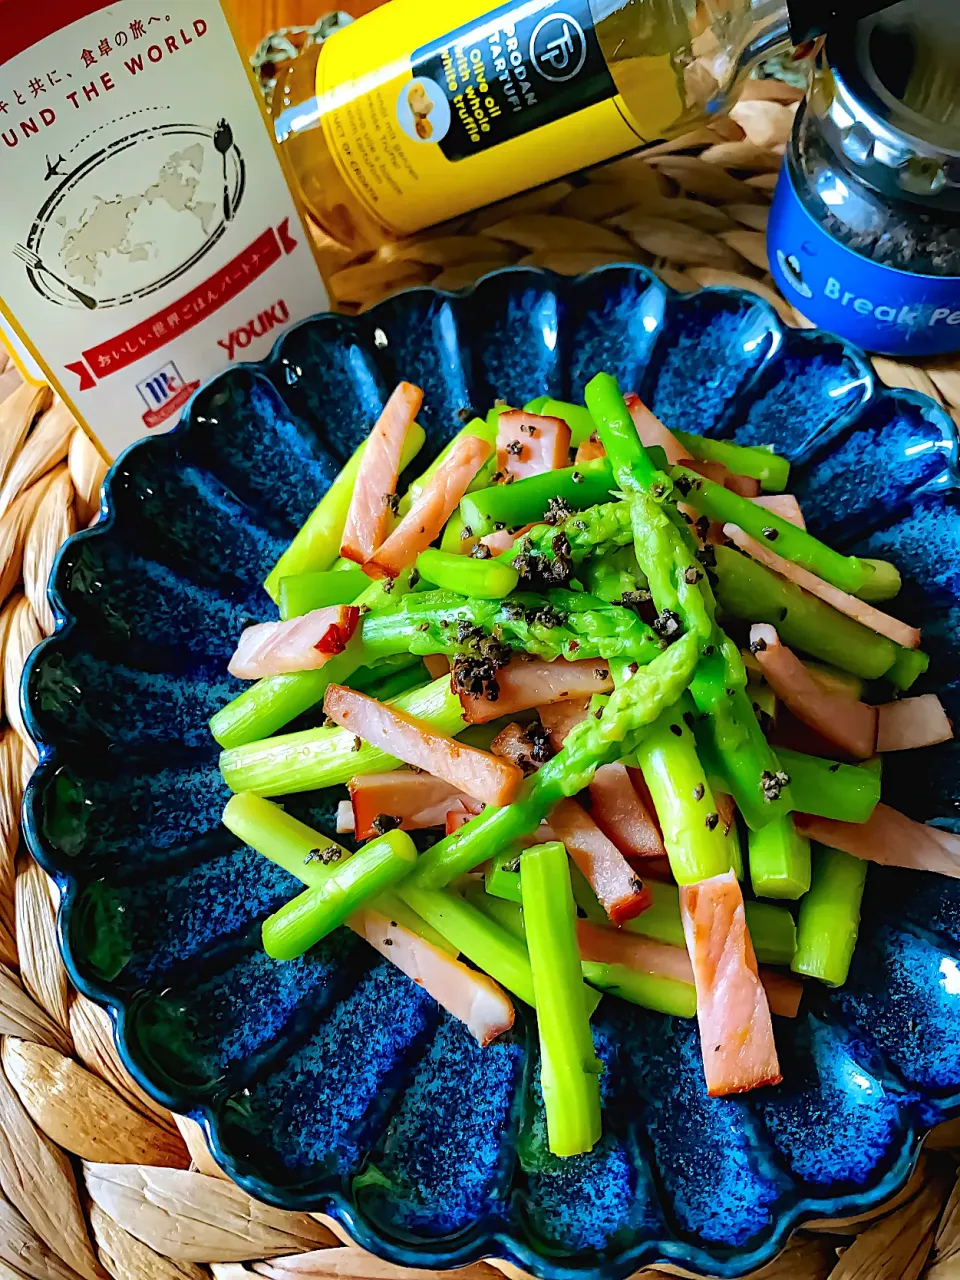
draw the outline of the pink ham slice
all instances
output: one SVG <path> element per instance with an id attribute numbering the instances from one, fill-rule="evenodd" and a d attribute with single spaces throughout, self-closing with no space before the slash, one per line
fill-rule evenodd
<path id="1" fill-rule="evenodd" d="M 353 815 L 353 829 L 359 841 L 378 834 L 373 822 L 381 815 L 400 820 L 401 829 L 409 831 L 445 826 L 447 812 L 465 798 L 464 793 L 449 783 L 425 773 L 395 771 L 356 777 L 348 783 Z"/>
<path id="2" fill-rule="evenodd" d="M 422 405 L 423 391 L 409 383 L 401 382 L 392 394 L 367 441 L 361 460 L 341 542 L 341 555 L 361 565 L 371 557 L 386 536 L 391 516 L 390 498 L 395 494 L 404 440 Z"/>
<path id="3" fill-rule="evenodd" d="M 745 533 L 738 525 L 728 523 L 722 528 L 725 536 L 752 558 L 830 605 L 839 612 L 853 618 L 872 630 L 907 648 L 918 648 L 920 643 L 920 631 L 877 609 L 854 596 L 835 588 L 807 570 L 783 558 Z"/>
<path id="4" fill-rule="evenodd" d="M 780 1082 L 781 1078 L 768 999 L 759 976 L 753 947 L 747 927 L 742 892 L 732 871 L 697 884 L 680 888 L 681 912 L 689 956 L 693 966 L 704 1069 L 709 1097 L 721 1097 Z"/>
<path id="5" fill-rule="evenodd" d="M 798 814 L 795 819 L 798 831 L 815 841 L 846 852 L 861 859 L 879 864 L 934 872 L 954 878 L 960 878 L 960 836 L 914 821 L 881 802 L 866 823 L 855 824 Z"/>
<path id="6" fill-rule="evenodd" d="M 880 753 L 921 748 L 953 739 L 953 727 L 937 695 L 929 694 L 916 697 L 904 698 L 878 707 L 878 732 L 877 749 Z"/>
<path id="7" fill-rule="evenodd" d="M 318 669 L 343 650 L 355 631 L 360 618 L 360 609 L 354 606 L 340 605 L 314 610 L 300 617 L 281 622 L 264 623 L 249 627 L 242 633 L 237 648 L 228 665 L 228 673 L 240 679 L 256 680 L 265 677 Z"/>
<path id="8" fill-rule="evenodd" d="M 435 680 L 450 673 L 451 667 L 449 660 L 444 654 L 435 654 L 433 655 L 426 655 L 423 659 L 424 664 L 431 678 Z"/>
<path id="9" fill-rule="evenodd" d="M 460 692 L 459 696 L 468 723 L 482 723 L 551 703 L 588 698 L 596 694 L 612 692 L 613 686 L 608 664 L 601 659 L 570 662 L 560 659 L 554 662 L 538 661 L 525 662 L 517 657 L 496 673 L 499 695 L 492 701 L 482 696 Z"/>
<path id="10" fill-rule="evenodd" d="M 806 529 L 806 523 L 800 506 L 795 496 L 790 494 L 757 495 L 753 499 L 756 505 L 760 506 L 801 529 Z"/>
<path id="11" fill-rule="evenodd" d="M 519 410 L 512 410 L 499 414 L 497 434 L 497 466 L 502 475 L 520 479 L 568 466 L 571 432 L 567 424 L 559 418 L 547 417 Z"/>
<path id="12" fill-rule="evenodd" d="M 512 802 L 523 780 L 523 773 L 517 766 L 482 750 L 465 745 L 395 708 L 340 685 L 332 685 L 326 691 L 324 709 L 328 717 L 354 735 L 407 764 L 423 770 L 485 804 L 504 805 Z"/>
<path id="13" fill-rule="evenodd" d="M 464 1024 L 481 1046 L 486 1046 L 513 1026 L 516 1011 L 509 997 L 497 983 L 487 975 L 469 967 L 372 908 L 367 908 L 353 913 L 348 920 L 349 927 L 422 988 L 445 1009 Z"/>
<path id="14" fill-rule="evenodd" d="M 609 764 L 598 769 L 590 786 L 591 816 L 604 833 L 630 861 L 666 856 L 659 828 L 636 790 L 626 767 L 620 764 Z"/>
<path id="15" fill-rule="evenodd" d="M 599 440 L 592 437 L 578 445 L 574 463 L 581 464 L 606 457 L 605 448 Z"/>
<path id="16" fill-rule="evenodd" d="M 554 838 L 562 842 L 573 861 L 589 882 L 598 900 L 613 923 L 620 925 L 638 915 L 651 904 L 651 895 L 615 845 L 604 834 L 584 808 L 573 800 L 563 800 L 553 811 L 548 822 Z"/>
<path id="17" fill-rule="evenodd" d="M 690 455 L 673 434 L 647 407 L 635 393 L 629 393 L 625 399 L 642 444 L 646 447 L 661 447 L 665 453 L 670 466 L 692 462 Z"/>
<path id="18" fill-rule="evenodd" d="M 438 537 L 472 481 L 492 452 L 490 443 L 474 436 L 467 436 L 458 441 L 406 515 L 378 549 L 363 564 L 364 571 L 373 578 L 397 577 L 402 570 L 414 564 L 418 555 Z"/>
<path id="19" fill-rule="evenodd" d="M 514 531 L 507 529 L 495 531 L 494 533 L 483 536 L 479 541 L 491 551 L 492 555 L 496 556 L 511 549 L 518 540 L 536 526 L 530 523 Z"/>
<path id="20" fill-rule="evenodd" d="M 850 755 L 860 759 L 867 759 L 874 755 L 877 742 L 877 709 L 845 696 L 830 693 L 815 679 L 796 655 L 781 643 L 775 628 L 766 624 L 756 624 L 750 629 L 751 648 L 768 682 L 778 697 L 796 718 Z"/>
<path id="21" fill-rule="evenodd" d="M 539 705 L 537 709 L 542 724 L 549 731 L 551 746 L 556 753 L 561 749 L 570 731 L 587 717 L 589 711 L 590 697 L 568 698 L 561 702 Z"/>

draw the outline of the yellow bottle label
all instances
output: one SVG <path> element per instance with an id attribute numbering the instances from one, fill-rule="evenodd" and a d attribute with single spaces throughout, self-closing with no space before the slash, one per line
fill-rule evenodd
<path id="1" fill-rule="evenodd" d="M 649 118 L 639 120 L 621 99 L 602 53 L 587 0 L 515 0 L 490 10 L 488 0 L 456 0 L 426 4 L 421 0 L 394 0 L 329 39 L 318 60 L 317 89 L 326 141 L 346 182 L 366 209 L 393 235 L 408 234 L 632 150 L 657 137 L 666 121 L 676 115 L 676 78 L 667 55 L 642 59 Z"/>

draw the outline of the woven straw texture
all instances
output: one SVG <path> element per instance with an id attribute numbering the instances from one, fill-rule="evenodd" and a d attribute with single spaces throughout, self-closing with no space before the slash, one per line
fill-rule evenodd
<path id="1" fill-rule="evenodd" d="M 55 938 L 56 888 L 20 848 L 19 813 L 23 785 L 36 760 L 19 712 L 18 685 L 28 652 L 54 625 L 44 591 L 54 557 L 64 538 L 96 518 L 98 493 L 107 466 L 94 445 L 48 389 L 26 386 L 0 353 L 0 694 L 3 717 L 0 745 L 0 1280 L 238 1280 L 252 1275 L 277 1280 L 341 1277 L 362 1280 L 432 1280 L 434 1273 L 402 1270 L 367 1255 L 313 1215 L 282 1212 L 257 1203 L 218 1173 L 194 1124 L 170 1114 L 143 1094 L 121 1066 L 104 1012 L 69 988 Z M 318 233 L 318 243 L 337 306 L 356 312 L 395 290 L 426 283 L 456 290 L 497 266 L 520 262 L 575 274 L 611 260 L 646 262 L 677 290 L 727 284 L 755 290 L 773 304 L 788 324 L 805 323 L 775 292 L 765 258 L 764 233 L 769 201 L 799 94 L 777 81 L 756 82 L 726 120 L 645 155 L 614 162 L 577 185 L 563 181 L 359 261 Z M 934 1131 L 909 1186 L 880 1215 L 867 1222 L 811 1224 L 777 1261 L 756 1275 L 772 1280 L 960 1280 L 960 1120 Z M 879 358 L 875 366 L 885 383 L 919 389 L 945 404 L 960 423 L 960 361 L 910 366 Z M 450 1274 L 471 1280 L 497 1277 L 493 1262 Z"/>

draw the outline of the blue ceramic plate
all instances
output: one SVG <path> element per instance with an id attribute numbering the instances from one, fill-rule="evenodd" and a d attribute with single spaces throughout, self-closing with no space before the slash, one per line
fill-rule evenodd
<path id="1" fill-rule="evenodd" d="M 814 529 L 839 546 L 897 562 L 906 585 L 894 608 L 922 623 L 934 663 L 923 688 L 937 690 L 956 717 L 960 563 L 956 428 L 929 399 L 879 387 L 862 354 L 826 334 L 787 330 L 757 297 L 724 289 L 677 297 L 641 267 L 615 266 L 572 281 L 520 268 L 489 275 L 466 297 L 416 289 L 356 319 L 322 315 L 285 334 L 268 363 L 232 369 L 199 391 L 177 431 L 133 446 L 109 473 L 99 526 L 72 538 L 59 556 L 51 590 L 60 630 L 34 653 L 24 679 L 26 718 L 42 757 L 24 803 L 29 846 L 62 887 L 62 948 L 75 985 L 110 1010 L 124 1062 L 156 1099 L 204 1124 L 219 1162 L 251 1194 L 279 1205 L 331 1212 L 362 1246 L 400 1263 L 445 1268 L 496 1254 L 543 1277 L 612 1280 L 665 1260 L 714 1275 L 739 1276 L 769 1259 L 804 1218 L 859 1213 L 877 1205 L 905 1182 L 926 1127 L 960 1112 L 960 882 L 871 868 L 862 936 L 848 987 L 838 994 L 811 985 L 799 1020 L 776 1026 L 785 1083 L 738 1099 L 705 1098 L 696 1027 L 606 999 L 596 1019 L 598 1049 L 606 1064 L 604 1138 L 590 1155 L 530 1168 L 528 1135 L 543 1124 L 535 1036 L 521 1011 L 514 1033 L 484 1050 L 407 979 L 343 930 L 296 963 L 271 963 L 258 946 L 259 922 L 299 886 L 218 826 L 225 794 L 206 720 L 239 689 L 224 667 L 246 619 L 273 616 L 258 584 L 377 415 L 387 392 L 402 377 L 422 385 L 430 453 L 498 397 L 516 404 L 543 393 L 576 400 L 595 371 L 609 369 L 671 426 L 748 443 L 771 441 L 796 464 L 793 486 Z M 958 747 L 953 743 L 889 764 L 886 797 L 914 816 L 958 827 Z M 296 797 L 297 811 L 331 832 L 337 795 Z"/>

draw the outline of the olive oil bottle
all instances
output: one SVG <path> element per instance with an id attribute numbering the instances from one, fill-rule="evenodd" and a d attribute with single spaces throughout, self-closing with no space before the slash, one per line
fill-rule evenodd
<path id="1" fill-rule="evenodd" d="M 495 6 L 488 0 L 394 0 L 304 51 L 283 72 L 274 89 L 272 108 L 277 134 L 304 202 L 330 236 L 358 250 L 398 238 L 684 131 L 723 110 L 755 62 L 793 43 L 805 42 L 834 23 L 848 23 L 885 5 L 884 0 L 511 0 Z"/>

